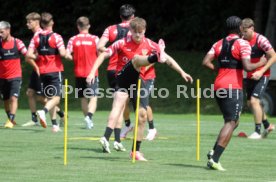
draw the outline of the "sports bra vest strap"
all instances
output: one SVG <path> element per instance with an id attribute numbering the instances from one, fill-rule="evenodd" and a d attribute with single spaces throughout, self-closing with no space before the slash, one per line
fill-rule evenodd
<path id="1" fill-rule="evenodd" d="M 222 44 L 222 46 L 221 51 L 218 57 L 218 67 L 220 68 L 237 69 L 243 69 L 243 66 L 241 61 L 234 58 L 232 54 L 232 47 L 234 43 L 238 38 L 227 41 L 226 38 L 224 38 Z"/>

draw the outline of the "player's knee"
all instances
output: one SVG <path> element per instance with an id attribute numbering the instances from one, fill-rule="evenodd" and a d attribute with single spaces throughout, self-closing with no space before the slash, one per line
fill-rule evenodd
<path id="1" fill-rule="evenodd" d="M 35 93 L 34 90 L 29 89 L 26 91 L 26 95 L 29 97 L 34 97 Z"/>
<path id="2" fill-rule="evenodd" d="M 260 105 L 260 99 L 259 98 L 251 97 L 250 101 L 250 105 L 254 107 L 254 106 L 259 105 Z"/>
<path id="3" fill-rule="evenodd" d="M 139 120 L 141 123 L 145 123 L 147 118 L 147 113 L 145 109 L 144 108 L 140 108 L 139 111 Z"/>

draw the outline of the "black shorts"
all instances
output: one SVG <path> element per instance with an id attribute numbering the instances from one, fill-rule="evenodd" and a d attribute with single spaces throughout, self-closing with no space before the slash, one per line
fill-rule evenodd
<path id="1" fill-rule="evenodd" d="M 215 96 L 220 109 L 223 115 L 224 119 L 225 122 L 234 121 L 238 121 L 239 119 L 240 114 L 242 110 L 243 104 L 243 94 L 242 90 L 238 89 L 234 89 L 228 90 L 230 89 L 224 89 L 227 91 L 226 94 L 219 94 L 221 95 L 219 98 L 218 94 L 219 90 L 215 91 Z"/>
<path id="2" fill-rule="evenodd" d="M 88 98 L 93 97 L 98 95 L 98 90 L 99 82 L 98 77 L 95 77 L 95 82 L 92 84 L 87 84 L 86 79 L 87 78 L 77 77 L 76 76 L 75 82 L 76 81 L 75 86 L 77 90 L 78 94 L 78 98 L 84 98 L 82 97 Z"/>
<path id="3" fill-rule="evenodd" d="M 54 96 L 61 96 L 62 86 L 62 76 L 61 72 L 51 72 L 53 73 L 41 74 L 40 79 L 41 77 L 42 89 L 42 93 L 45 97 L 50 98 Z"/>
<path id="4" fill-rule="evenodd" d="M 18 77 L 20 78 L 4 79 L 0 78 L 0 89 L 1 97 L 3 100 L 7 100 L 10 99 L 11 96 L 14 96 L 18 98 L 20 94 L 20 91 L 22 82 L 22 78 Z"/>
<path id="5" fill-rule="evenodd" d="M 29 82 L 28 88 L 29 88 L 35 91 L 37 95 L 41 95 L 42 93 L 42 87 L 41 83 L 40 78 L 34 70 L 33 70 L 30 77 Z"/>
<path id="6" fill-rule="evenodd" d="M 259 80 L 247 79 L 245 79 L 245 83 L 246 91 L 247 100 L 250 100 L 252 96 L 253 97 L 261 99 L 267 87 L 269 80 L 269 78 L 265 76 L 262 76 Z"/>
<path id="7" fill-rule="evenodd" d="M 151 92 L 154 87 L 154 79 L 145 80 L 141 79 L 141 86 L 140 99 L 141 105 L 149 106 L 149 99 L 151 95 Z"/>
<path id="8" fill-rule="evenodd" d="M 110 89 L 111 88 L 114 89 L 113 93 L 115 91 L 116 83 L 117 83 L 116 78 L 116 70 L 107 70 L 107 78 Z"/>
<path id="9" fill-rule="evenodd" d="M 139 78 L 139 74 L 140 74 L 133 66 L 132 62 L 130 60 L 117 75 L 117 81 L 115 89 L 115 91 L 125 92 L 128 93 L 130 99 L 132 103 L 134 110 L 136 110 L 137 92 L 137 83 Z M 141 105 L 144 103 L 140 103 L 140 107 L 141 106 L 146 109 L 146 105 Z"/>

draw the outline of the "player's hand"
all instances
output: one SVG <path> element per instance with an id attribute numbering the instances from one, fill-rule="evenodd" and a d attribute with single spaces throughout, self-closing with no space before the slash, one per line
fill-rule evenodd
<path id="1" fill-rule="evenodd" d="M 95 78 L 94 74 L 89 74 L 87 78 L 86 79 L 87 84 L 90 85 L 93 83 L 94 83 L 95 79 Z"/>
<path id="2" fill-rule="evenodd" d="M 260 69 L 259 71 L 257 71 L 253 73 L 251 78 L 255 80 L 259 80 L 263 75 L 263 73 Z"/>
<path id="3" fill-rule="evenodd" d="M 184 72 L 184 73 L 181 74 L 182 78 L 187 82 L 193 83 L 193 78 L 188 74 Z"/>

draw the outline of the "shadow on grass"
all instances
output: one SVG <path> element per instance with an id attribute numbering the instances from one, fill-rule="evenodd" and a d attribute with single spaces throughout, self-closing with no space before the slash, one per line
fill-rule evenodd
<path id="1" fill-rule="evenodd" d="M 166 165 L 180 167 L 191 168 L 195 168 L 208 169 L 206 166 L 198 165 L 184 164 L 163 164 Z"/>
<path id="2" fill-rule="evenodd" d="M 4 130 L 9 130 L 24 131 L 31 131 L 37 133 L 46 132 L 43 130 L 41 130 L 37 128 L 18 128 L 16 127 L 11 129 L 2 127 L 0 127 L 0 131 L 1 129 Z"/>

